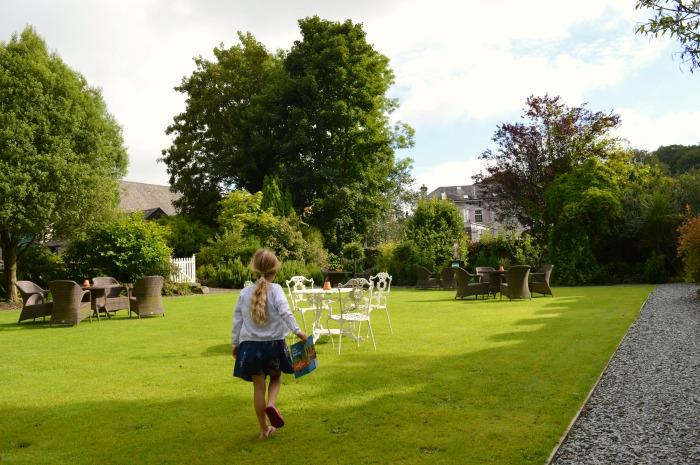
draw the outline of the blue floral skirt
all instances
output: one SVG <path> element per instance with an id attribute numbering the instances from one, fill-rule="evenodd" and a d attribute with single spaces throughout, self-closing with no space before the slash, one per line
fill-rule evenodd
<path id="1" fill-rule="evenodd" d="M 245 341 L 240 343 L 234 365 L 233 376 L 241 378 L 248 381 L 252 381 L 252 375 L 280 376 L 282 372 L 287 373 L 293 373 L 290 354 L 285 339 L 270 341 Z"/>

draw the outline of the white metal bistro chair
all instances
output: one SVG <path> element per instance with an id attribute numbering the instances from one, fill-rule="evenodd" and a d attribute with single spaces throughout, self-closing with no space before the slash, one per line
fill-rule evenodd
<path id="1" fill-rule="evenodd" d="M 310 312 L 315 312 L 316 308 L 315 304 L 307 299 L 306 295 L 294 293 L 296 291 L 308 289 L 313 289 L 314 285 L 313 279 L 302 276 L 294 276 L 285 282 L 290 300 L 292 304 L 292 310 L 297 312 L 301 315 L 303 329 L 306 333 L 307 330 L 305 318 L 305 313 Z"/>
<path id="2" fill-rule="evenodd" d="M 368 332 L 373 344 L 374 349 L 376 350 L 376 345 L 370 319 L 370 305 L 373 287 L 373 283 L 364 278 L 354 278 L 343 284 L 339 285 L 339 288 L 350 288 L 349 292 L 339 292 L 338 296 L 339 302 L 339 313 L 330 312 L 328 316 L 327 325 L 330 329 L 331 322 L 337 324 L 338 328 L 334 331 L 329 329 L 328 334 L 333 344 L 332 334 L 337 333 L 339 337 L 338 353 L 341 353 L 343 335 L 349 336 L 355 339 L 359 348 L 359 343 L 363 339 L 360 334 L 362 323 L 366 322 L 368 326 Z"/>
<path id="3" fill-rule="evenodd" d="M 370 276 L 369 280 L 375 285 L 372 293 L 369 310 L 371 317 L 371 312 L 375 310 L 383 310 L 386 314 L 391 334 L 393 334 L 393 330 L 390 317 L 388 310 L 387 298 L 390 291 L 392 276 L 385 272 L 380 272 L 374 276 Z"/>

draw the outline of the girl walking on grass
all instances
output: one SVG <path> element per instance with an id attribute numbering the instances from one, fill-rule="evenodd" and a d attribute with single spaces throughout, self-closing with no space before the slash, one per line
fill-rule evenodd
<path id="1" fill-rule="evenodd" d="M 251 265 L 252 271 L 259 277 L 254 285 L 246 287 L 241 291 L 234 311 L 232 337 L 232 354 L 235 359 L 233 375 L 248 381 L 252 381 L 254 391 L 253 402 L 260 429 L 260 438 L 267 438 L 278 428 L 284 426 L 284 420 L 276 406 L 276 402 L 281 386 L 281 372 L 293 373 L 290 354 L 285 339 L 285 335 L 289 329 L 302 341 L 306 341 L 307 336 L 299 327 L 289 307 L 282 287 L 272 282 L 280 267 L 280 262 L 272 251 L 260 248 L 254 255 Z M 266 376 L 270 377 L 266 387 Z M 269 418 L 270 425 L 266 424 Z"/>

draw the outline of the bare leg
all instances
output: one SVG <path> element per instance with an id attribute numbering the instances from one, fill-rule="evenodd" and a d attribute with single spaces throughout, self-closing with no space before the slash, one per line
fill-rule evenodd
<path id="1" fill-rule="evenodd" d="M 253 400 L 255 412 L 259 423 L 260 431 L 260 437 L 263 438 L 269 436 L 268 427 L 266 422 L 265 407 L 266 407 L 265 396 L 266 384 L 264 375 L 253 375 L 254 398 Z"/>
<path id="2" fill-rule="evenodd" d="M 268 401 L 267 405 L 275 406 L 277 397 L 280 391 L 281 385 L 281 374 L 276 376 L 270 376 L 270 379 L 268 387 Z"/>

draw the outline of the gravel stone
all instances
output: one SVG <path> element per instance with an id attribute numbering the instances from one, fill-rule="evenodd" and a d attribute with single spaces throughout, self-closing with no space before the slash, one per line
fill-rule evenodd
<path id="1" fill-rule="evenodd" d="M 590 399 L 550 463 L 558 465 L 584 465 L 609 464 L 700 465 L 700 302 L 696 296 L 697 286 L 690 284 L 665 284 L 657 287 L 652 293 L 612 359 Z"/>

